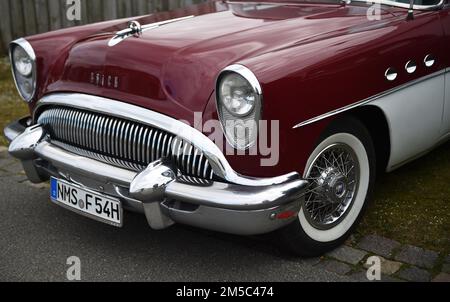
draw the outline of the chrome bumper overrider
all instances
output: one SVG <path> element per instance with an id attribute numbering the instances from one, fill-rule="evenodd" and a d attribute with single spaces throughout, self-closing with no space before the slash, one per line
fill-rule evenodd
<path id="1" fill-rule="evenodd" d="M 292 174 L 281 183 L 277 177 L 277 184 L 267 185 L 270 179 L 264 179 L 261 186 L 252 186 L 233 183 L 190 179 L 181 175 L 173 164 L 162 159 L 151 163 L 146 170 L 139 173 L 71 153 L 51 143 L 42 127 L 38 125 L 31 126 L 31 118 L 16 121 L 4 130 L 6 138 L 11 142 L 9 149 L 11 155 L 21 160 L 25 171 L 30 181 L 37 183 L 45 181 L 51 176 L 63 179 L 89 189 L 121 199 L 125 209 L 144 213 L 152 229 L 164 229 L 175 223 L 180 223 L 217 231 L 243 235 L 264 234 L 280 228 L 295 220 L 300 207 L 299 201 L 307 182 Z"/>

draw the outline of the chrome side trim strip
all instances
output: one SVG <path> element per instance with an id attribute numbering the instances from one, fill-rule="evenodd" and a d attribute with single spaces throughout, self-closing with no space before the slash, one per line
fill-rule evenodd
<path id="1" fill-rule="evenodd" d="M 299 179 L 300 175 L 296 172 L 273 178 L 256 178 L 239 175 L 229 164 L 221 150 L 207 137 L 202 133 L 196 129 L 178 120 L 144 108 L 115 100 L 90 95 L 74 93 L 56 93 L 45 96 L 39 101 L 35 110 L 33 120 L 35 121 L 39 113 L 47 106 L 64 106 L 101 113 L 109 116 L 122 118 L 127 120 L 145 124 L 172 133 L 202 151 L 205 156 L 209 161 L 212 169 L 216 175 L 231 183 L 249 186 L 269 186 L 284 183 L 290 180 Z M 124 137 L 123 128 L 121 132 L 122 139 Z M 125 150 L 120 149 L 122 156 Z"/>
<path id="2" fill-rule="evenodd" d="M 450 70 L 450 68 L 446 68 L 421 78 L 409 82 L 386 91 L 374 96 L 368 98 L 363 100 L 329 112 L 310 119 L 300 123 L 294 126 L 293 129 L 296 129 L 319 121 L 342 113 L 356 108 L 360 106 L 366 105 L 376 100 L 400 90 L 404 89 L 421 82 L 444 74 Z"/>

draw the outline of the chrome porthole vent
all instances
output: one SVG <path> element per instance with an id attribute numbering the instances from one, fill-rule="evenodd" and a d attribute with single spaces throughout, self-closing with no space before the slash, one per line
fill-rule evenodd
<path id="1" fill-rule="evenodd" d="M 398 75 L 397 71 L 395 70 L 397 69 L 390 67 L 392 68 L 388 68 L 385 73 L 385 76 L 388 81 L 393 81 L 397 79 Z"/>
<path id="2" fill-rule="evenodd" d="M 413 61 L 411 60 L 407 62 L 405 66 L 405 70 L 406 70 L 408 74 L 410 74 L 414 73 L 417 69 L 417 64 Z"/>
<path id="3" fill-rule="evenodd" d="M 358 174 L 359 168 L 355 153 L 346 144 L 335 144 L 322 151 L 316 158 L 313 164 L 307 174 L 310 181 L 309 187 L 306 192 L 303 208 L 307 219 L 315 228 L 324 230 L 332 228 L 343 220 L 350 210 L 357 192 L 359 175 Z"/>
<path id="4" fill-rule="evenodd" d="M 436 60 L 434 56 L 435 55 L 430 54 L 428 55 L 424 58 L 424 62 L 425 66 L 429 68 L 433 66 L 434 65 L 435 65 Z"/>

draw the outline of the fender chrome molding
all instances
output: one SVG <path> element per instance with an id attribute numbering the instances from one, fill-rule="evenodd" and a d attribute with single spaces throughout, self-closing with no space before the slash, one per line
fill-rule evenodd
<path id="1" fill-rule="evenodd" d="M 204 152 L 210 163 L 215 174 L 220 177 L 231 183 L 247 186 L 270 186 L 284 183 L 291 180 L 300 179 L 300 175 L 296 172 L 273 178 L 258 178 L 242 176 L 235 171 L 230 165 L 221 150 L 211 140 L 198 130 L 180 121 L 165 115 L 144 108 L 119 101 L 96 96 L 74 93 L 55 93 L 43 97 L 38 103 L 34 112 L 33 121 L 36 122 L 37 115 L 41 112 L 44 107 L 51 106 L 63 106 L 92 111 L 133 121 L 146 124 L 177 135 L 180 138 L 189 142 L 196 147 Z"/>
<path id="2" fill-rule="evenodd" d="M 314 123 L 322 120 L 345 112 L 370 103 L 385 96 L 393 93 L 400 90 L 407 88 L 416 84 L 435 77 L 443 75 L 448 72 L 450 72 L 450 68 L 446 68 L 415 80 L 393 88 L 384 92 L 352 104 L 342 107 L 326 113 L 307 120 L 300 123 L 294 126 L 293 129 L 297 129 Z"/>

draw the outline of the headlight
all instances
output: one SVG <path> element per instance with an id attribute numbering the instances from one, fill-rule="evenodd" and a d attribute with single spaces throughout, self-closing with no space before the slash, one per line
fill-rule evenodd
<path id="1" fill-rule="evenodd" d="M 11 60 L 13 76 L 18 90 L 22 98 L 27 102 L 31 101 L 34 96 L 36 87 L 36 57 L 32 47 L 25 39 L 20 39 L 11 43 L 10 48 L 10 60 Z"/>
<path id="2" fill-rule="evenodd" d="M 32 66 L 32 61 L 30 57 L 25 51 L 22 47 L 18 46 L 14 48 L 13 56 L 14 64 L 16 69 L 19 74 L 25 77 L 29 77 L 31 75 L 33 67 Z"/>
<path id="3" fill-rule="evenodd" d="M 262 99 L 262 92 L 261 87 L 255 75 L 247 68 L 241 65 L 233 65 L 224 69 L 219 76 L 216 85 L 216 93 L 217 107 L 222 126 L 228 141 L 234 148 L 242 150 L 250 148 L 257 141 L 258 129 L 258 124 L 261 117 Z"/>
<path id="4" fill-rule="evenodd" d="M 257 93 L 253 89 L 249 82 L 242 76 L 236 73 L 230 73 L 223 76 L 219 85 L 220 89 L 219 96 L 223 104 L 228 111 L 233 115 L 240 117 L 244 117 L 251 113 L 255 106 L 255 103 L 257 99 Z"/>

